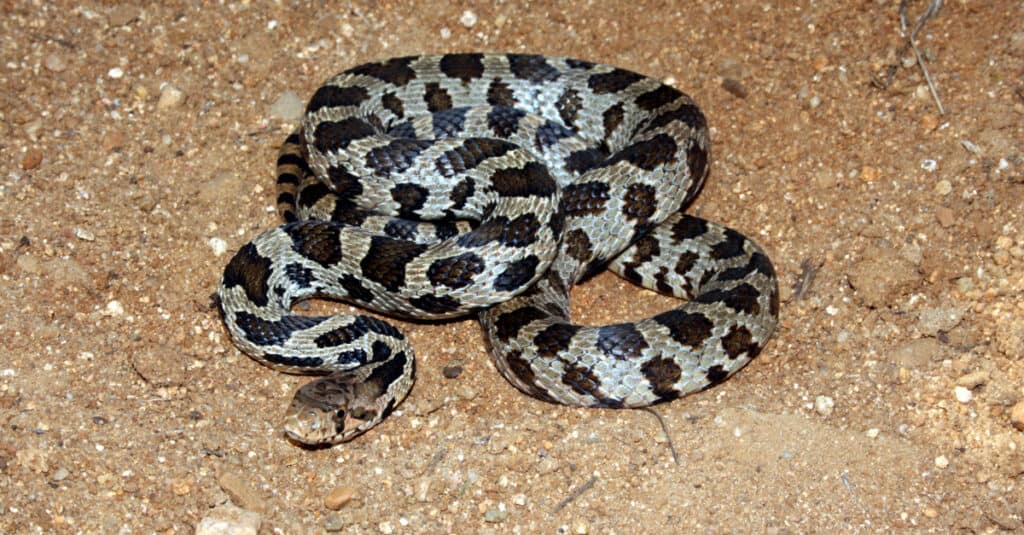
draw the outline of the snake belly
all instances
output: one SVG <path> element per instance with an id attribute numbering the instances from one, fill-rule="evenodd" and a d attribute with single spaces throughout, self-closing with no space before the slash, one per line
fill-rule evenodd
<path id="1" fill-rule="evenodd" d="M 285 417 L 285 432 L 296 442 L 328 445 L 349 440 L 382 421 L 408 393 L 413 383 L 413 351 L 407 338 L 389 323 L 370 315 L 307 316 L 290 312 L 294 302 L 324 296 L 387 315 L 417 319 L 443 319 L 478 313 L 497 369 L 518 389 L 536 398 L 567 405 L 620 408 L 641 407 L 676 398 L 721 382 L 759 354 L 776 327 L 779 307 L 776 275 L 768 257 L 754 242 L 732 229 L 682 213 L 704 183 L 711 144 L 704 115 L 689 96 L 655 79 L 614 67 L 580 60 L 533 55 L 472 53 L 400 57 L 354 67 L 328 80 L 310 99 L 300 129 L 283 143 L 278 162 L 278 208 L 287 223 L 258 236 L 239 250 L 226 267 L 217 293 L 227 329 L 236 345 L 260 363 L 285 372 L 325 376 L 299 388 Z M 569 318 L 569 290 L 582 279 L 605 267 L 640 286 L 685 299 L 679 307 L 637 322 L 602 326 L 577 326 Z"/>

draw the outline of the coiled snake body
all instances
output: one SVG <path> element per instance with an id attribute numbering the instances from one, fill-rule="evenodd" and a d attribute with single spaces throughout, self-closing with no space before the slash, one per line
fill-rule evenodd
<path id="1" fill-rule="evenodd" d="M 241 248 L 225 268 L 218 294 L 226 324 L 235 344 L 259 362 L 285 372 L 327 375 L 299 389 L 286 416 L 285 430 L 292 439 L 309 444 L 345 442 L 377 424 L 403 399 L 412 386 L 413 352 L 406 338 L 386 321 L 363 315 L 306 316 L 290 313 L 292 303 L 315 295 L 335 298 L 382 313 L 411 318 L 448 318 L 478 311 L 497 369 L 522 392 L 560 404 L 616 408 L 640 407 L 672 399 L 722 381 L 759 353 L 777 325 L 778 285 L 770 261 L 754 243 L 736 231 L 681 213 L 704 183 L 710 144 L 704 116 L 688 96 L 658 81 L 626 70 L 579 60 L 528 55 L 451 54 L 397 58 L 355 67 L 329 80 L 311 98 L 300 131 L 285 140 L 278 163 L 278 206 L 288 223 L 263 234 Z M 568 291 L 583 277 L 605 267 L 642 286 L 688 300 L 675 309 L 638 322 L 596 327 L 574 325 L 569 318 Z"/>

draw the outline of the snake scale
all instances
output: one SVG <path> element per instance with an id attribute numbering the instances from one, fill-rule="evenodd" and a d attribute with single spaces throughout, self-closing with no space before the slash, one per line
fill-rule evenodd
<path id="1" fill-rule="evenodd" d="M 364 315 L 308 316 L 290 312 L 294 302 L 316 296 L 333 298 L 384 314 L 417 319 L 442 319 L 478 313 L 497 369 L 519 390 L 542 400 L 574 406 L 633 408 L 671 400 L 722 381 L 759 354 L 778 324 L 778 289 L 773 266 L 761 248 L 737 231 L 682 213 L 705 182 L 711 145 L 704 115 L 687 95 L 655 79 L 610 66 L 572 59 L 520 54 L 467 54 L 396 57 L 355 67 L 330 79 L 311 97 L 300 128 L 283 143 L 278 162 L 278 206 L 287 222 L 246 243 L 227 264 L 217 294 L 228 331 L 238 347 L 261 363 L 284 372 L 325 375 L 299 389 L 285 417 L 285 434 L 303 444 L 332 444 L 349 440 L 383 420 L 407 394 L 413 383 L 413 351 L 405 335 L 384 320 Z M 569 289 L 583 278 L 605 267 L 642 287 L 685 299 L 677 308 L 637 322 L 602 326 L 577 326 L 569 319 Z"/>

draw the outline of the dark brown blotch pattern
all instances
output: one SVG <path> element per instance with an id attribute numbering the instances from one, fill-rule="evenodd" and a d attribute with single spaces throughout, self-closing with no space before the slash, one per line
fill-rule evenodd
<path id="1" fill-rule="evenodd" d="M 244 311 L 240 311 L 235 314 L 235 324 L 245 333 L 246 339 L 256 345 L 263 346 L 284 344 L 294 332 L 309 329 L 325 321 L 329 317 L 319 317 L 296 315 L 288 315 L 276 321 L 269 321 Z"/>
<path id="2" fill-rule="evenodd" d="M 583 106 L 583 100 L 578 90 L 571 88 L 567 88 L 558 98 L 555 103 L 555 108 L 558 112 L 560 117 L 565 125 L 572 127 L 579 113 Z"/>
<path id="3" fill-rule="evenodd" d="M 736 311 L 748 314 L 755 315 L 760 313 L 761 308 L 757 300 L 761 294 L 753 286 L 748 283 L 742 283 L 730 289 L 716 289 L 705 292 L 696 297 L 696 302 L 709 304 L 719 302 Z"/>
<path id="4" fill-rule="evenodd" d="M 544 165 L 538 162 L 528 162 L 521 168 L 505 168 L 497 170 L 491 176 L 492 186 L 495 192 L 504 197 L 526 197 L 533 196 L 548 197 L 557 193 L 557 184 Z"/>
<path id="5" fill-rule="evenodd" d="M 396 173 L 400 173 L 412 166 L 416 158 L 422 151 L 431 146 L 432 142 L 428 140 L 406 139 L 394 139 L 386 146 L 374 148 L 366 155 L 366 166 L 374 170 L 375 175 L 386 177 Z"/>
<path id="6" fill-rule="evenodd" d="M 671 86 L 661 85 L 655 89 L 642 94 L 635 99 L 636 105 L 641 109 L 647 111 L 652 111 L 662 107 L 673 102 L 681 96 L 680 92 Z"/>
<path id="7" fill-rule="evenodd" d="M 633 165 L 650 172 L 660 166 L 675 162 L 678 146 L 674 139 L 669 134 L 659 134 L 648 139 L 630 144 L 611 156 L 605 166 L 611 166 L 623 161 L 627 161 Z"/>
<path id="8" fill-rule="evenodd" d="M 432 127 L 433 133 L 436 138 L 445 138 L 459 136 L 462 132 L 465 125 L 465 118 L 469 108 L 464 107 L 460 107 L 434 113 L 432 117 Z"/>
<path id="9" fill-rule="evenodd" d="M 496 277 L 493 283 L 493 287 L 499 291 L 514 291 L 520 289 L 531 281 L 537 275 L 536 270 L 540 260 L 534 255 L 530 255 L 522 259 L 507 264 L 506 269 Z"/>
<path id="10" fill-rule="evenodd" d="M 590 260 L 593 254 L 593 246 L 587 233 L 580 229 L 574 229 L 566 234 L 563 238 L 563 250 L 571 257 L 581 262 L 586 262 Z"/>
<path id="11" fill-rule="evenodd" d="M 350 142 L 377 134 L 375 127 L 368 122 L 358 118 L 348 118 L 338 121 L 324 121 L 319 123 L 314 130 L 314 146 L 320 153 L 326 153 L 332 150 L 347 148 Z"/>
<path id="12" fill-rule="evenodd" d="M 546 401 L 555 402 L 546 391 L 537 385 L 536 377 L 528 361 L 522 357 L 522 351 L 515 351 L 505 355 L 505 359 L 510 369 L 510 373 L 519 378 L 525 393 L 534 397 Z"/>
<path id="13" fill-rule="evenodd" d="M 516 54 L 510 54 L 508 57 L 510 70 L 517 78 L 534 83 L 550 82 L 559 78 L 560 72 L 554 67 L 547 63 L 546 58 L 538 55 Z"/>
<path id="14" fill-rule="evenodd" d="M 342 254 L 339 225 L 331 222 L 312 221 L 284 225 L 282 229 L 291 239 L 293 249 L 301 255 L 326 267 L 334 264 L 341 260 Z"/>
<path id="15" fill-rule="evenodd" d="M 514 93 L 508 83 L 499 78 L 495 78 L 489 85 L 487 93 L 487 103 L 493 106 L 503 106 L 510 107 L 518 103 L 514 97 Z"/>
<path id="16" fill-rule="evenodd" d="M 364 278 L 376 282 L 392 292 L 397 292 L 405 285 L 406 265 L 421 254 L 427 249 L 426 245 L 395 239 L 383 236 L 371 238 L 371 245 L 368 251 L 360 263 L 361 268 Z"/>
<path id="17" fill-rule="evenodd" d="M 519 125 L 519 121 L 526 115 L 526 112 L 517 108 L 506 106 L 495 106 L 488 112 L 487 119 L 488 128 L 500 138 L 506 138 L 511 136 L 516 133 Z"/>
<path id="18" fill-rule="evenodd" d="M 598 331 L 597 347 L 604 355 L 619 360 L 628 360 L 642 358 L 644 349 L 648 348 L 648 343 L 639 330 L 631 322 L 600 327 Z"/>
<path id="19" fill-rule="evenodd" d="M 677 309 L 654 316 L 653 320 L 667 328 L 671 337 L 678 343 L 691 348 L 697 348 L 704 344 L 712 335 L 713 323 L 703 314 L 687 312 Z"/>
<path id="20" fill-rule="evenodd" d="M 554 323 L 541 331 L 534 337 L 533 342 L 537 349 L 537 354 L 544 358 L 554 358 L 560 353 L 566 351 L 569 347 L 574 336 L 580 329 L 580 327 L 567 323 Z"/>
<path id="21" fill-rule="evenodd" d="M 466 252 L 456 256 L 438 259 L 431 263 L 427 271 L 427 276 L 433 286 L 443 286 L 453 289 L 462 288 L 471 285 L 475 276 L 481 274 L 486 266 L 485 261 L 478 255 L 470 252 Z"/>
<path id="22" fill-rule="evenodd" d="M 399 216 L 406 218 L 413 218 L 417 217 L 416 212 L 422 208 L 429 197 L 429 193 L 426 188 L 417 184 L 409 183 L 397 184 L 390 191 L 392 199 L 399 205 Z"/>
<path id="23" fill-rule="evenodd" d="M 411 66 L 412 62 L 418 58 L 414 56 L 389 59 L 383 62 L 366 64 L 350 69 L 347 73 L 369 76 L 397 86 L 404 86 L 412 80 L 416 78 L 416 73 Z"/>
<path id="24" fill-rule="evenodd" d="M 370 98 L 369 93 L 364 87 L 358 86 L 348 86 L 340 87 L 332 85 L 323 85 L 314 94 L 309 103 L 306 110 L 307 113 L 313 113 L 323 108 L 328 107 L 356 106 L 364 102 Z"/>
<path id="25" fill-rule="evenodd" d="M 545 318 L 549 315 L 541 310 L 533 306 L 526 306 L 501 314 L 494 322 L 497 337 L 504 342 L 506 342 L 519 336 L 519 332 L 521 329 L 534 321 Z"/>
<path id="26" fill-rule="evenodd" d="M 610 199 L 610 186 L 606 183 L 598 180 L 570 185 L 564 188 L 560 202 L 560 208 L 567 217 L 574 217 L 598 214 L 604 211 L 605 206 Z"/>
<path id="27" fill-rule="evenodd" d="M 561 378 L 563 383 L 568 386 L 576 393 L 598 397 L 604 397 L 600 395 L 601 384 L 600 378 L 590 369 L 576 365 L 572 363 L 567 363 Z"/>
<path id="28" fill-rule="evenodd" d="M 752 358 L 756 355 L 760 348 L 758 344 L 754 342 L 751 332 L 744 326 L 737 325 L 731 328 L 729 332 L 721 338 L 721 343 L 724 350 L 730 359 L 735 359 L 746 353 L 747 358 Z"/>
<path id="29" fill-rule="evenodd" d="M 642 222 L 648 219 L 654 214 L 656 207 L 656 192 L 654 186 L 643 184 L 634 183 L 629 186 L 623 198 L 623 214 L 629 220 Z"/>
<path id="30" fill-rule="evenodd" d="M 536 241 L 541 227 L 541 221 L 533 214 L 525 214 L 507 222 L 503 227 L 499 239 L 502 244 L 509 247 L 524 247 L 528 246 Z"/>
<path id="31" fill-rule="evenodd" d="M 430 82 L 425 85 L 424 92 L 424 100 L 427 105 L 428 111 L 435 112 L 451 109 L 453 105 L 452 99 L 447 90 L 441 87 L 439 83 L 435 82 Z"/>
<path id="32" fill-rule="evenodd" d="M 232 258 L 226 267 L 222 279 L 222 283 L 225 288 L 241 286 L 249 300 L 259 308 L 268 305 L 269 279 L 272 269 L 273 261 L 260 255 L 255 245 L 247 242 Z"/>
<path id="33" fill-rule="evenodd" d="M 660 402 L 670 401 L 678 398 L 680 394 L 676 387 L 676 385 L 682 376 L 682 371 L 680 367 L 674 360 L 664 357 L 658 357 L 644 363 L 641 367 L 641 371 L 649 383 L 652 391 L 658 397 Z"/>
<path id="34" fill-rule="evenodd" d="M 439 63 L 439 67 L 442 73 L 449 77 L 460 79 L 463 83 L 467 84 L 473 80 L 481 77 L 484 71 L 483 58 L 483 54 L 473 53 L 468 53 L 464 54 L 449 54 L 442 57 Z"/>
<path id="35" fill-rule="evenodd" d="M 397 97 L 394 93 L 385 93 L 381 98 L 381 105 L 399 118 L 404 118 L 404 104 L 401 99 Z"/>
<path id="36" fill-rule="evenodd" d="M 435 163 L 435 167 L 442 176 L 451 177 L 475 168 L 487 159 L 501 156 L 516 149 L 515 145 L 501 140 L 488 138 L 466 138 L 460 146 L 445 152 L 438 157 Z"/>
<path id="37" fill-rule="evenodd" d="M 615 69 L 609 72 L 592 75 L 588 80 L 588 85 L 595 94 L 605 94 L 618 92 L 643 79 L 644 77 L 634 72 L 622 69 Z"/>

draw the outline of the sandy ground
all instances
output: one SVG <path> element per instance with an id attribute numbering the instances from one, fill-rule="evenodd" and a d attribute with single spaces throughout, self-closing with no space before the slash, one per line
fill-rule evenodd
<path id="1" fill-rule="evenodd" d="M 0 533 L 210 532 L 218 518 L 264 533 L 556 533 L 1021 531 L 1024 509 L 1024 425 L 1024 219 L 1024 4 L 1018 1 L 949 1 L 917 39 L 946 112 L 941 115 L 911 52 L 903 55 L 896 1 L 769 3 L 748 0 L 687 5 L 670 2 L 467 2 L 451 4 L 356 1 L 334 9 L 291 2 L 181 3 L 167 7 L 0 1 Z M 567 55 L 610 63 L 667 80 L 696 97 L 708 115 L 716 141 L 710 181 L 691 211 L 745 231 L 767 247 L 781 275 L 782 327 L 760 359 L 717 388 L 659 407 L 669 434 L 646 412 L 572 409 L 522 396 L 493 370 L 475 320 L 405 327 L 419 359 L 416 387 L 399 412 L 369 434 L 339 447 L 310 451 L 285 441 L 278 421 L 293 391 L 308 379 L 265 370 L 231 346 L 209 298 L 231 253 L 260 231 L 277 224 L 271 175 L 277 147 L 293 125 L 275 108 L 294 93 L 305 100 L 328 75 L 365 61 L 398 55 L 479 50 Z M 593 323 L 642 317 L 672 304 L 604 273 L 573 293 L 577 319 Z"/>

